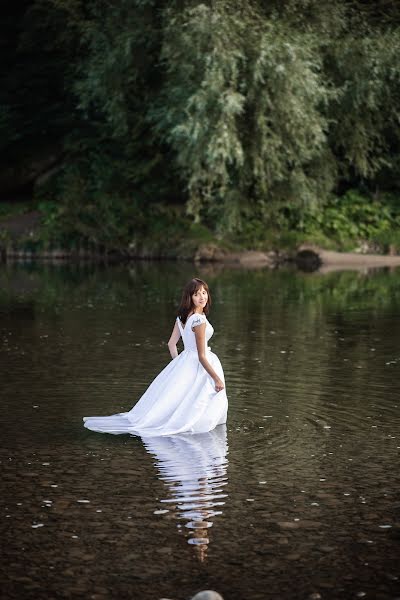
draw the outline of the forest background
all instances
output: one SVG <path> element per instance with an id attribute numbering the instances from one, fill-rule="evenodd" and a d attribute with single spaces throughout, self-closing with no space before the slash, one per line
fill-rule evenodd
<path id="1" fill-rule="evenodd" d="M 123 256 L 192 256 L 201 243 L 225 249 L 268 249 L 293 247 L 305 241 L 336 249 L 400 253 L 400 4 L 394 0 L 168 0 L 22 0 L 9 6 L 0 19 L 0 44 L 3 68 L 0 77 L 0 225 L 19 214 L 36 215 L 35 226 L 24 232 L 17 243 L 34 250 L 49 248 L 97 248 Z M 10 243 L 6 227 L 0 233 L 4 244 Z"/>

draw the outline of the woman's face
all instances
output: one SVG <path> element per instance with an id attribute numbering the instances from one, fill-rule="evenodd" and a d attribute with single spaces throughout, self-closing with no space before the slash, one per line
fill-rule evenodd
<path id="1" fill-rule="evenodd" d="M 202 309 L 206 306 L 208 299 L 208 293 L 204 288 L 203 286 L 197 290 L 192 296 L 192 301 L 196 310 L 198 308 Z"/>

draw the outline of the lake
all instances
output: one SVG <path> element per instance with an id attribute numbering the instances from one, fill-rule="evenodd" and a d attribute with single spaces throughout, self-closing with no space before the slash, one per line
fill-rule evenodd
<path id="1" fill-rule="evenodd" d="M 9 264 L 0 267 L 0 348 L 2 447 L 2 598 L 187 599 L 202 589 L 216 589 L 226 600 L 374 598 L 400 599 L 400 415 L 400 271 L 304 273 L 291 269 L 233 269 L 218 265 L 196 266 L 187 263 L 143 262 L 120 266 L 83 265 Z M 224 366 L 229 402 L 228 423 L 207 434 L 144 439 L 135 436 L 96 434 L 83 428 L 82 417 L 128 411 L 170 359 L 167 345 L 182 287 L 194 275 L 209 282 L 213 303 L 209 318 L 216 331 L 209 344 Z"/>

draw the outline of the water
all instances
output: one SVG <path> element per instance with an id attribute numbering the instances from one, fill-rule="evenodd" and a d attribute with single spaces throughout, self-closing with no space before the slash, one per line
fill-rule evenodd
<path id="1" fill-rule="evenodd" d="M 0 270 L 0 353 L 3 492 L 0 503 L 2 526 L 2 598 L 101 598 L 185 599 L 202 589 L 217 589 L 226 599 L 303 598 L 400 598 L 400 483 L 399 462 L 400 272 L 305 274 L 288 270 L 236 270 L 208 266 L 194 270 L 190 264 L 141 264 L 125 267 L 10 265 Z M 82 415 L 110 414 L 129 409 L 169 359 L 167 346 L 181 287 L 194 273 L 208 280 L 214 301 L 210 317 L 216 332 L 210 343 L 224 367 L 230 404 L 228 425 L 208 434 L 143 440 L 135 437 L 95 434 L 82 428 Z"/>

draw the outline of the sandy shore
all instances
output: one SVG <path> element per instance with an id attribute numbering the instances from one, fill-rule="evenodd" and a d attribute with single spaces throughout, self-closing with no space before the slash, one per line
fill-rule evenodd
<path id="1" fill-rule="evenodd" d="M 210 261 L 227 265 L 248 268 L 273 267 L 288 263 L 296 263 L 301 269 L 303 265 L 307 271 L 318 270 L 318 272 L 325 272 L 337 270 L 352 270 L 400 266 L 400 256 L 396 256 L 369 254 L 364 254 L 353 252 L 345 253 L 327 250 L 315 246 L 303 244 L 295 251 L 290 253 L 286 252 L 274 252 L 248 251 L 225 253 L 216 248 L 214 254 L 210 247 L 199 249 L 196 259 L 202 262 Z M 310 267 L 307 270 L 307 262 Z M 307 257 L 303 258 L 306 252 Z"/>
<path id="2" fill-rule="evenodd" d="M 306 249 L 313 250 L 322 262 L 318 272 L 328 272 L 336 270 L 360 270 L 385 267 L 395 267 L 400 266 L 400 256 L 381 255 L 354 253 L 344 253 L 316 248 L 307 247 L 303 246 L 302 249 Z"/>

